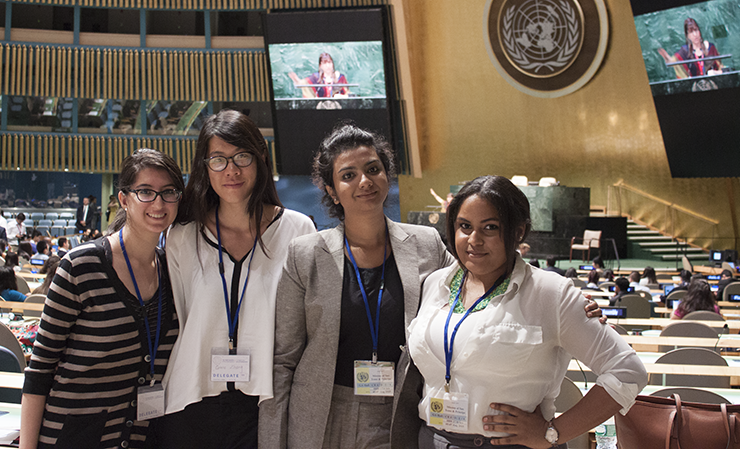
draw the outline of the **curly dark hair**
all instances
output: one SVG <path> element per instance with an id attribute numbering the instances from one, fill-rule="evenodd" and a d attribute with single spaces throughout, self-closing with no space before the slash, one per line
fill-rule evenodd
<path id="1" fill-rule="evenodd" d="M 471 196 L 476 195 L 485 200 L 498 211 L 502 233 L 501 237 L 504 243 L 508 265 L 507 274 L 510 274 L 519 244 L 525 240 L 531 229 L 530 208 L 528 200 L 525 194 L 507 178 L 500 176 L 489 176 L 479 177 L 465 184 L 452 200 L 447 209 L 447 216 L 446 231 L 449 241 L 448 248 L 456 259 L 460 260 L 455 247 L 456 221 L 461 207 L 464 201 Z M 518 231 L 523 225 L 524 231 L 522 235 L 517 235 Z"/>
<path id="2" fill-rule="evenodd" d="M 314 158 L 312 175 L 313 181 L 322 191 L 321 201 L 327 209 L 330 217 L 344 220 L 344 210 L 341 204 L 335 204 L 332 196 L 327 192 L 326 187 L 334 188 L 334 163 L 337 157 L 344 152 L 352 150 L 362 146 L 373 148 L 381 161 L 390 183 L 395 177 L 396 173 L 395 168 L 394 155 L 390 145 L 383 136 L 357 126 L 351 122 L 340 122 L 322 142 Z"/>

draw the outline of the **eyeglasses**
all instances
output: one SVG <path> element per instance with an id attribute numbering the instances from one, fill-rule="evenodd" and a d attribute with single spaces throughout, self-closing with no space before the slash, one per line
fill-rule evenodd
<path id="1" fill-rule="evenodd" d="M 211 171 L 220 172 L 227 168 L 229 160 L 233 162 L 235 166 L 241 168 L 248 167 L 254 161 L 254 155 L 249 152 L 241 152 L 231 157 L 217 156 L 205 159 L 205 161 Z"/>
<path id="2" fill-rule="evenodd" d="M 160 192 L 150 189 L 144 189 L 128 190 L 127 188 L 126 192 L 134 193 L 140 202 L 144 202 L 146 203 L 155 201 L 157 196 L 160 196 L 164 202 L 171 203 L 175 203 L 180 200 L 182 193 L 181 191 L 174 189 L 168 189 Z"/>

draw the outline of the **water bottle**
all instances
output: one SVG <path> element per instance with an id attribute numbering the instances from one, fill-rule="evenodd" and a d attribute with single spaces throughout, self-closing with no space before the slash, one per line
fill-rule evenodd
<path id="1" fill-rule="evenodd" d="M 596 449 L 617 449 L 617 444 L 616 429 L 613 417 L 595 428 L 596 442 Z"/>

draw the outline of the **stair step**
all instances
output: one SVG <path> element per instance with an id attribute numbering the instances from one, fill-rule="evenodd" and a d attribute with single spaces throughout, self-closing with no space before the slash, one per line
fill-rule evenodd
<path id="1" fill-rule="evenodd" d="M 628 224 L 627 227 L 627 229 L 649 229 L 649 228 L 643 225 L 635 224 Z"/>
<path id="2" fill-rule="evenodd" d="M 642 242 L 638 243 L 640 247 L 668 247 L 681 248 L 688 247 L 688 245 L 682 242 L 677 245 L 675 241 L 649 241 L 647 242 Z"/>
<path id="3" fill-rule="evenodd" d="M 686 257 L 691 260 L 708 260 L 708 255 L 706 254 L 687 254 Z M 662 260 L 675 260 L 679 259 L 680 260 L 683 255 L 684 254 L 670 254 L 666 255 L 662 255 Z"/>
<path id="4" fill-rule="evenodd" d="M 673 241 L 672 237 L 668 236 L 665 236 L 659 235 L 657 236 L 632 236 L 628 237 L 628 240 L 635 241 Z"/>
<path id="5" fill-rule="evenodd" d="M 684 247 L 686 248 L 681 248 L 677 250 L 676 248 L 654 248 L 649 249 L 650 252 L 655 253 L 674 253 L 678 252 L 682 253 L 684 252 L 693 254 L 696 253 L 704 253 L 706 258 L 708 255 L 702 248 L 688 247 Z"/>
<path id="6" fill-rule="evenodd" d="M 627 231 L 627 235 L 652 235 L 661 236 L 664 235 L 657 231 L 647 229 L 643 230 L 629 230 Z"/>

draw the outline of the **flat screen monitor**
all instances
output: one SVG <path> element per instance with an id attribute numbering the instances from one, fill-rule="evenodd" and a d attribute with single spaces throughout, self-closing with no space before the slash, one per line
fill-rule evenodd
<path id="1" fill-rule="evenodd" d="M 395 147 L 403 173 L 403 151 L 402 126 L 396 124 L 400 117 L 395 85 L 395 66 L 387 7 L 343 9 L 272 11 L 265 15 L 265 41 L 267 49 L 271 99 L 273 111 L 278 173 L 292 175 L 310 175 L 313 156 L 322 141 L 338 123 L 351 121 L 359 126 L 381 134 Z"/>
<path id="2" fill-rule="evenodd" d="M 721 275 L 707 275 L 707 280 L 713 281 L 711 280 L 713 280 L 717 281 L 721 279 Z"/>
<path id="3" fill-rule="evenodd" d="M 717 264 L 721 264 L 723 257 L 723 251 L 721 250 L 710 250 L 709 255 L 709 261 L 714 263 Z"/>
<path id="4" fill-rule="evenodd" d="M 605 316 L 612 318 L 626 318 L 627 314 L 627 308 L 625 307 L 603 306 L 605 307 L 601 307 L 602 313 Z"/>
<path id="5" fill-rule="evenodd" d="M 29 260 L 29 261 L 31 265 L 43 266 L 46 260 L 33 258 Z"/>
<path id="6" fill-rule="evenodd" d="M 675 290 L 676 285 L 672 284 L 666 284 L 668 285 L 664 285 L 663 289 L 664 291 L 664 295 L 667 296 L 674 288 Z"/>
<path id="7" fill-rule="evenodd" d="M 591 271 L 595 269 L 596 268 L 592 265 L 580 265 L 579 268 L 580 270 Z"/>
<path id="8" fill-rule="evenodd" d="M 731 0 L 631 0 L 635 24 L 647 75 L 654 101 L 672 177 L 740 177 L 740 154 L 737 150 L 737 143 L 740 139 L 740 20 L 740 4 Z"/>
<path id="9" fill-rule="evenodd" d="M 733 294 L 728 296 L 728 300 L 734 302 L 740 302 L 740 294 Z"/>
<path id="10" fill-rule="evenodd" d="M 719 285 L 715 284 L 709 286 L 711 291 L 717 293 L 719 289 Z"/>

